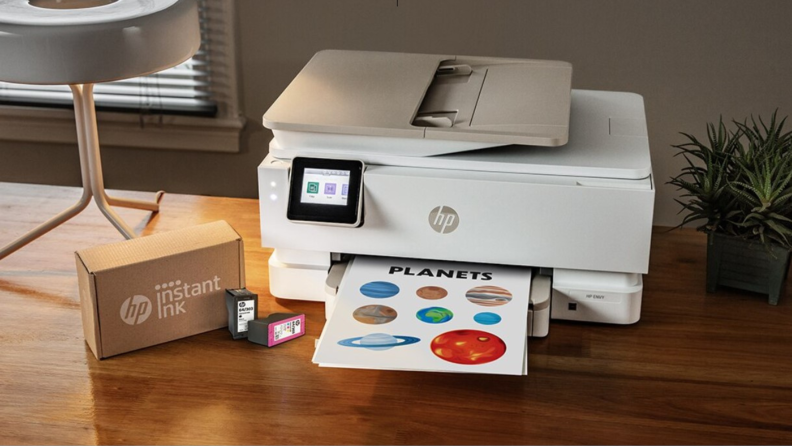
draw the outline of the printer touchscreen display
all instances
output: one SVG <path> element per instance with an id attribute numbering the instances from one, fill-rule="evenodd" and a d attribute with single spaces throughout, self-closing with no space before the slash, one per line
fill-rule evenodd
<path id="1" fill-rule="evenodd" d="M 321 169 L 313 168 L 306 168 L 303 175 L 303 182 L 301 192 L 301 203 L 329 205 L 347 205 L 349 192 L 350 170 L 344 170 Z"/>
<path id="2" fill-rule="evenodd" d="M 361 161 L 299 157 L 295 157 L 292 161 L 291 167 L 287 217 L 290 221 L 299 222 L 338 225 L 358 227 L 362 224 L 363 180 L 364 165 Z"/>

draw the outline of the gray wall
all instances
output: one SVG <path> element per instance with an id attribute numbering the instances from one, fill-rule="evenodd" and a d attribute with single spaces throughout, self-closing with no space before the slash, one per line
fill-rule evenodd
<path id="1" fill-rule="evenodd" d="M 239 72 L 243 111 L 248 119 L 240 154 L 214 154 L 110 148 L 104 151 L 105 179 L 109 188 L 147 190 L 162 188 L 172 192 L 250 197 L 256 197 L 255 167 L 265 155 L 270 133 L 260 126 L 261 115 L 314 53 L 326 48 L 459 54 L 566 60 L 574 64 L 573 88 L 631 91 L 644 95 L 656 182 L 658 188 L 655 223 L 670 226 L 678 221 L 675 190 L 663 184 L 681 165 L 669 145 L 682 142 L 679 131 L 704 135 L 704 124 L 720 117 L 741 119 L 751 114 L 768 115 L 778 107 L 782 115 L 792 111 L 792 1 L 685 1 L 611 0 L 607 1 L 445 0 L 236 0 Z M 78 158 L 74 147 L 0 142 L 0 180 L 79 185 Z"/>

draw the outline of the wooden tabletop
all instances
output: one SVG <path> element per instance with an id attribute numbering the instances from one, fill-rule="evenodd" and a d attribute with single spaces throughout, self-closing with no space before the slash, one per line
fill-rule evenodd
<path id="1" fill-rule="evenodd" d="M 73 251 L 122 239 L 93 205 L 73 220 L 0 262 L 0 443 L 179 444 L 217 443 L 346 444 L 701 443 L 792 443 L 792 292 L 774 308 L 763 296 L 735 291 L 705 294 L 705 237 L 691 230 L 654 231 L 649 275 L 645 276 L 642 321 L 629 327 L 553 321 L 548 338 L 529 340 L 529 375 L 522 377 L 320 368 L 310 362 L 315 343 L 324 323 L 324 304 L 275 299 L 268 294 L 266 261 L 271 251 L 261 248 L 257 200 L 202 197 L 166 194 L 159 215 L 135 210 L 118 211 L 132 225 L 146 235 L 224 218 L 244 236 L 248 287 L 260 295 L 260 316 L 278 311 L 303 312 L 307 317 L 307 336 L 271 349 L 231 338 L 227 330 L 218 330 L 100 361 L 96 360 L 83 340 Z M 78 189 L 0 183 L 0 246 L 78 199 Z M 124 197 L 147 198 L 154 194 L 118 193 Z"/>

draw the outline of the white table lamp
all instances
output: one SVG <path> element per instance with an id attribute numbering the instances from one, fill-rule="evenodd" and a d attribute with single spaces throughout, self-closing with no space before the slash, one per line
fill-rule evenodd
<path id="1" fill-rule="evenodd" d="M 99 208 L 115 227 L 127 238 L 135 238 L 135 233 L 110 207 L 116 206 L 158 211 L 161 192 L 153 202 L 114 198 L 105 194 L 93 94 L 93 84 L 147 75 L 180 64 L 194 55 L 200 45 L 200 29 L 196 0 L 0 0 L 0 81 L 28 84 L 69 85 L 73 96 L 83 188 L 83 194 L 77 203 L 0 250 L 0 260 L 83 211 L 93 197 Z"/>

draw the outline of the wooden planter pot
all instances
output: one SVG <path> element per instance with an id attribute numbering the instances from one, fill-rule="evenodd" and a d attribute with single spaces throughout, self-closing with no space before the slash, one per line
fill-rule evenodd
<path id="1" fill-rule="evenodd" d="M 721 285 L 766 294 L 770 305 L 777 305 L 783 291 L 790 261 L 790 251 L 780 246 L 773 244 L 768 247 L 760 243 L 718 233 L 709 233 L 708 238 L 707 261 L 707 292 L 714 292 Z"/>

